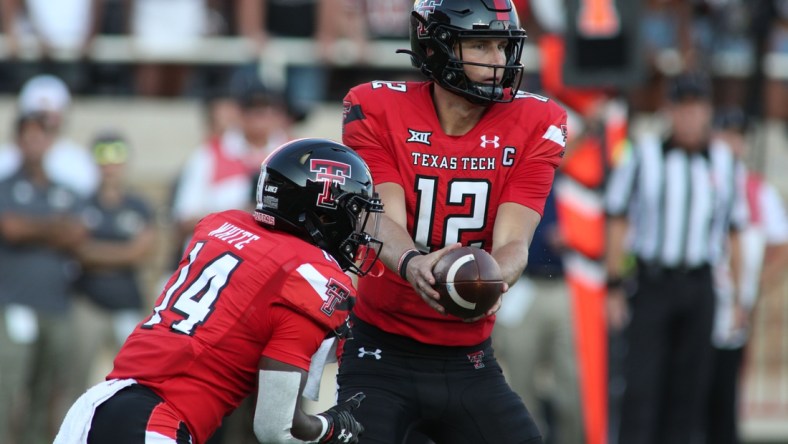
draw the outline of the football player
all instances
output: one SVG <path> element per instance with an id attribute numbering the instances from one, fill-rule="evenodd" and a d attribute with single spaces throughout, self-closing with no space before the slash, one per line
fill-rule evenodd
<path id="1" fill-rule="evenodd" d="M 366 396 L 364 409 L 356 414 L 366 429 L 361 442 L 403 443 L 415 429 L 438 443 L 541 443 L 541 436 L 521 399 L 507 385 L 490 346 L 490 336 L 499 303 L 482 316 L 466 321 L 445 313 L 434 288 L 433 267 L 440 257 L 460 245 L 478 246 L 491 253 L 504 273 L 504 291 L 519 278 L 527 262 L 528 248 L 564 151 L 566 135 L 566 111 L 547 98 L 518 90 L 523 68 L 520 61 L 525 35 L 511 0 L 417 0 L 411 12 L 410 37 L 412 63 L 430 80 L 423 82 L 372 82 L 353 87 L 344 99 L 343 143 L 354 148 L 368 162 L 387 213 L 381 218 L 381 239 L 386 243 L 380 258 L 387 268 L 381 277 L 362 277 L 359 281 L 359 297 L 351 319 L 353 339 L 345 342 L 338 378 L 340 397 L 363 390 Z"/>
<path id="2" fill-rule="evenodd" d="M 262 163 L 257 190 L 257 205 L 254 214 L 236 209 L 208 215 L 197 225 L 183 259 L 156 302 L 151 314 L 138 325 L 118 354 L 106 381 L 91 388 L 73 405 L 62 426 L 55 443 L 204 444 L 223 420 L 248 394 L 258 391 L 253 430 L 262 443 L 305 441 L 325 443 L 355 443 L 364 427 L 351 414 L 365 396 L 360 393 L 318 415 L 308 415 L 301 410 L 301 399 L 310 366 L 320 365 L 317 352 L 325 349 L 324 338 L 342 333 L 356 292 L 346 270 L 362 276 L 375 267 L 381 243 L 375 239 L 381 207 L 366 163 L 347 146 L 324 139 L 301 139 L 281 146 Z"/>

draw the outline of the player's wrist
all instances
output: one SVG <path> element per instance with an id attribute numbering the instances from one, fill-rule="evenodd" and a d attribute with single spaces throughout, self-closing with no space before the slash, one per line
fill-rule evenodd
<path id="1" fill-rule="evenodd" d="M 619 290 L 623 289 L 624 285 L 624 279 L 620 276 L 608 276 L 606 282 L 606 288 L 608 291 L 615 290 Z"/>
<path id="2" fill-rule="evenodd" d="M 319 420 L 321 424 L 321 431 L 317 438 L 314 442 L 321 442 L 331 433 L 332 429 L 331 424 L 326 416 L 322 414 L 317 414 L 316 416 Z"/>
<path id="3" fill-rule="evenodd" d="M 407 281 L 407 266 L 410 261 L 415 257 L 421 255 L 421 252 L 415 249 L 409 249 L 404 251 L 400 258 L 398 262 L 397 269 L 398 273 L 402 279 Z"/>

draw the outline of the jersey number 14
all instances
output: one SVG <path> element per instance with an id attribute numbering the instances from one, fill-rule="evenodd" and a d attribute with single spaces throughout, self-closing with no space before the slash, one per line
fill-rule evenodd
<path id="1" fill-rule="evenodd" d="M 222 254 L 212 260 L 208 261 L 190 282 L 186 282 L 197 257 L 206 242 L 196 242 L 188 256 L 188 262 L 180 268 L 177 279 L 167 288 L 161 301 L 153 310 L 151 318 L 143 324 L 141 328 L 151 328 L 162 321 L 161 311 L 168 309 L 182 319 L 172 322 L 170 328 L 174 331 L 189 335 L 193 335 L 197 327 L 205 322 L 213 311 L 218 297 L 227 284 L 232 274 L 241 262 L 239 258 L 228 252 Z"/>

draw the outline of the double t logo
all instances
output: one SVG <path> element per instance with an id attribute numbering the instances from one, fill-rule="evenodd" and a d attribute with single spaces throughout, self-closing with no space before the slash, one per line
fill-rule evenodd
<path id="1" fill-rule="evenodd" d="M 347 178 L 351 177 L 351 166 L 347 164 L 326 159 L 311 159 L 310 164 L 310 171 L 316 174 L 315 181 L 324 183 L 323 192 L 318 197 L 316 205 L 324 208 L 335 209 L 336 205 L 331 192 L 331 186 L 335 183 L 339 185 L 344 185 Z"/>

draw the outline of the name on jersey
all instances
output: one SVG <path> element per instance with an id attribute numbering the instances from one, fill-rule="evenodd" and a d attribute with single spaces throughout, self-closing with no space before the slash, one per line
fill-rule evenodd
<path id="1" fill-rule="evenodd" d="M 231 245 L 239 250 L 243 249 L 248 243 L 261 239 L 258 235 L 242 229 L 230 223 L 225 222 L 222 226 L 210 232 L 208 236 L 216 238 Z"/>
<path id="2" fill-rule="evenodd" d="M 491 170 L 496 168 L 496 157 L 459 157 L 430 154 L 424 153 L 414 152 L 411 153 L 413 160 L 413 165 L 424 167 L 451 170 Z"/>

